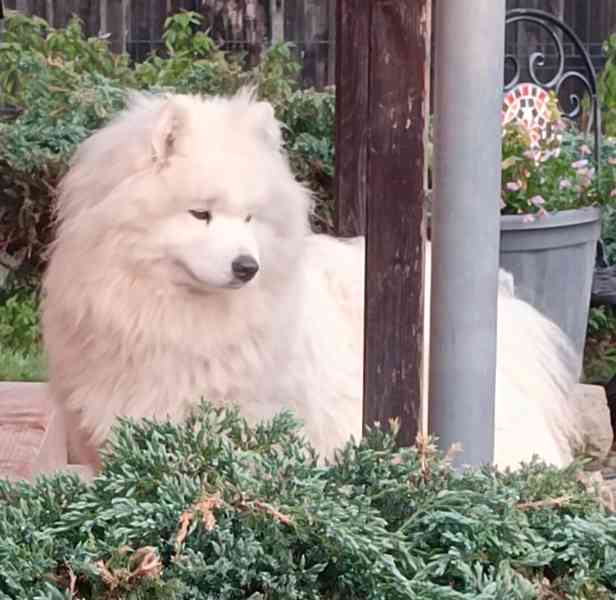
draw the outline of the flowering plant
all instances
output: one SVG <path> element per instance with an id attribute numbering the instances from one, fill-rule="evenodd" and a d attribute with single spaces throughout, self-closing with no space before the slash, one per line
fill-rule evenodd
<path id="1" fill-rule="evenodd" d="M 539 132 L 518 121 L 512 121 L 503 126 L 503 152 L 501 214 L 523 214 L 530 221 L 556 211 L 598 204 L 616 204 L 616 138 L 604 139 L 600 160 L 600 170 L 594 160 L 591 148 L 574 126 L 565 120 L 554 102 L 549 113 L 549 118 L 543 130 Z"/>

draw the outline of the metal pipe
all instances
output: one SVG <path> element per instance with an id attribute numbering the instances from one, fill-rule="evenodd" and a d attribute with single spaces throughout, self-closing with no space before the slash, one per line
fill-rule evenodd
<path id="1" fill-rule="evenodd" d="M 439 438 L 441 448 L 446 449 L 454 443 L 461 443 L 464 451 L 456 458 L 457 465 L 477 466 L 492 462 L 494 457 L 494 431 L 498 278 L 499 256 L 499 207 L 501 183 L 501 109 L 503 96 L 506 0 L 439 0 L 435 7 L 435 78 L 434 197 L 432 217 L 432 236 L 429 431 Z"/>

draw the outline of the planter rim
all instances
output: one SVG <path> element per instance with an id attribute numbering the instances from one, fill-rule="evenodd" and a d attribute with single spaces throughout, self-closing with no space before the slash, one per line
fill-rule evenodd
<path id="1" fill-rule="evenodd" d="M 589 223 L 593 223 L 599 220 L 601 215 L 601 206 L 589 206 L 574 209 L 558 211 L 549 215 L 530 222 L 525 221 L 525 215 L 501 215 L 501 230 L 505 231 L 520 230 L 545 229 L 578 225 Z"/>

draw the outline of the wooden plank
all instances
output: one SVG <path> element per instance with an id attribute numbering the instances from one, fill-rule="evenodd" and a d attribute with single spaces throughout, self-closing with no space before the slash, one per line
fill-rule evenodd
<path id="1" fill-rule="evenodd" d="M 128 45 L 131 38 L 131 29 L 132 13 L 130 0 L 122 0 L 121 5 L 121 14 L 120 37 L 120 47 L 122 53 L 128 53 Z"/>
<path id="2" fill-rule="evenodd" d="M 55 17 L 54 4 L 53 0 L 45 0 L 45 14 L 44 16 L 48 23 L 53 27 L 55 22 Z"/>
<path id="3" fill-rule="evenodd" d="M 107 9 L 108 13 L 107 31 L 110 35 L 109 42 L 113 51 L 117 53 L 122 53 L 122 10 L 123 0 L 108 0 L 108 5 Z"/>
<path id="4" fill-rule="evenodd" d="M 87 37 L 94 37 L 98 36 L 100 29 L 100 12 L 99 3 L 105 0 L 80 0 L 78 7 L 78 13 L 83 22 L 84 30 Z"/>
<path id="5" fill-rule="evenodd" d="M 109 33 L 109 11 L 108 0 L 99 0 L 99 24 L 100 22 L 99 31 L 99 35 L 103 36 Z"/>
<path id="6" fill-rule="evenodd" d="M 133 46 L 131 54 L 137 62 L 146 58 L 150 51 L 149 38 L 148 6 L 145 0 L 133 0 L 131 3 L 132 18 L 129 29 Z"/>
<path id="7" fill-rule="evenodd" d="M 32 480 L 37 474 L 49 473 L 65 468 L 67 461 L 66 434 L 63 413 L 50 399 L 45 384 L 29 383 L 0 383 L 0 478 L 12 480 Z"/>
<path id="8" fill-rule="evenodd" d="M 58 28 L 62 28 L 66 25 L 67 19 L 67 5 L 64 1 L 60 3 L 54 3 L 54 27 Z"/>
<path id="9" fill-rule="evenodd" d="M 330 86 L 335 84 L 336 70 L 336 55 L 335 51 L 336 45 L 336 10 L 337 0 L 328 0 L 328 40 L 327 49 L 328 57 L 326 85 Z"/>
<path id="10" fill-rule="evenodd" d="M 166 6 L 162 2 L 150 5 L 149 4 L 149 9 L 147 14 L 149 22 L 149 37 L 151 41 L 149 52 L 160 49 L 163 31 L 163 26 L 166 15 Z"/>
<path id="11" fill-rule="evenodd" d="M 338 0 L 336 16 L 336 130 L 335 140 L 336 172 L 336 231 L 339 236 L 365 235 L 366 208 L 366 179 L 368 124 L 369 56 L 369 45 L 365 42 L 369 39 L 370 27 L 370 14 L 369 5 L 363 0 Z"/>
<path id="12" fill-rule="evenodd" d="M 29 16 L 32 12 L 31 0 L 16 0 L 15 4 L 14 6 L 16 10 L 23 13 Z"/>
<path id="13" fill-rule="evenodd" d="M 391 417 L 399 418 L 402 426 L 398 440 L 401 445 L 413 445 L 419 429 L 422 373 L 423 203 L 425 156 L 424 138 L 426 119 L 426 64 L 429 40 L 427 21 L 429 0 L 373 0 L 370 11 L 368 120 L 370 124 L 368 146 L 366 199 L 366 277 L 364 383 L 364 426 L 379 422 L 385 425 Z"/>
<path id="14" fill-rule="evenodd" d="M 285 17 L 284 8 L 285 7 L 284 0 L 269 0 L 270 4 L 270 11 L 269 15 L 270 19 L 271 43 L 275 45 L 284 41 L 284 21 Z"/>

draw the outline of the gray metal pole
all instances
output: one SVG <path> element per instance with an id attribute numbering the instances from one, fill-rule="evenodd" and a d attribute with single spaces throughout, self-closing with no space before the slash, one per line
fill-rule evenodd
<path id="1" fill-rule="evenodd" d="M 501 175 L 501 108 L 504 82 L 505 0 L 439 0 L 435 8 L 435 81 L 434 196 L 432 214 L 432 274 L 429 396 L 429 430 L 440 439 L 439 445 L 444 449 L 457 442 L 462 443 L 463 451 L 457 458 L 457 464 L 476 466 L 492 462 L 494 455 L 494 407 L 496 360 L 497 298 L 499 254 L 499 206 Z"/>

